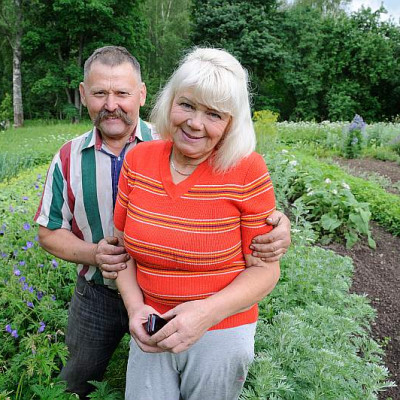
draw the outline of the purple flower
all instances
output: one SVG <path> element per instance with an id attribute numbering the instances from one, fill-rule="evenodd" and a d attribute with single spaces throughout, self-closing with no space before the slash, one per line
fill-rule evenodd
<path id="1" fill-rule="evenodd" d="M 36 182 L 34 186 L 36 188 L 34 189 L 39 189 L 39 186 Z"/>
<path id="2" fill-rule="evenodd" d="M 26 283 L 25 282 L 22 288 L 23 292 L 24 291 L 28 289 L 28 284 Z"/>
<path id="3" fill-rule="evenodd" d="M 5 328 L 6 332 L 11 333 L 12 332 L 11 325 L 7 324 Z"/>
<path id="4" fill-rule="evenodd" d="M 19 280 L 19 282 L 25 282 L 26 281 L 26 277 L 25 276 L 21 276 Z"/>
<path id="5" fill-rule="evenodd" d="M 27 196 L 24 196 L 23 195 L 22 200 L 27 201 L 28 199 L 28 197 Z"/>
<path id="6" fill-rule="evenodd" d="M 54 259 L 52 259 L 51 263 L 53 267 L 53 268 L 57 268 L 58 266 L 58 262 Z"/>
<path id="7" fill-rule="evenodd" d="M 37 298 L 39 301 L 43 298 L 44 294 L 42 291 L 37 291 Z"/>
<path id="8" fill-rule="evenodd" d="M 18 254 L 18 250 L 14 250 L 13 253 L 13 254 L 15 258 Z"/>
<path id="9" fill-rule="evenodd" d="M 35 241 L 39 241 L 39 238 L 37 234 L 34 238 Z"/>
<path id="10" fill-rule="evenodd" d="M 0 235 L 4 235 L 5 233 L 6 232 L 2 229 L 0 229 Z"/>
<path id="11" fill-rule="evenodd" d="M 1 256 L 2 258 L 6 258 L 8 256 L 7 253 L 3 252 L 2 251 Z"/>
<path id="12" fill-rule="evenodd" d="M 19 264 L 21 266 L 23 266 L 27 263 L 24 261 L 20 261 Z"/>
<path id="13" fill-rule="evenodd" d="M 31 294 L 32 293 L 34 292 L 34 288 L 31 286 L 29 286 L 28 290 Z"/>
<path id="14" fill-rule="evenodd" d="M 56 301 L 56 296 L 54 295 L 52 295 L 51 298 L 53 301 Z"/>
<path id="15" fill-rule="evenodd" d="M 43 268 L 44 266 L 44 264 L 39 264 L 38 266 L 39 268 Z"/>
<path id="16" fill-rule="evenodd" d="M 29 241 L 27 241 L 26 246 L 28 249 L 33 247 L 33 242 Z"/>
<path id="17" fill-rule="evenodd" d="M 28 301 L 26 302 L 28 303 L 26 303 L 29 308 L 34 308 L 34 304 L 32 302 Z"/>
<path id="18" fill-rule="evenodd" d="M 29 231 L 31 227 L 29 223 L 24 223 L 23 226 L 24 230 L 28 231 L 28 229 Z"/>
<path id="19" fill-rule="evenodd" d="M 10 212 L 13 213 L 14 211 L 14 209 L 11 204 L 9 207 Z"/>
<path id="20" fill-rule="evenodd" d="M 37 175 L 37 180 L 40 180 L 42 177 L 42 175 L 40 174 Z"/>
<path id="21" fill-rule="evenodd" d="M 18 338 L 18 334 L 16 329 L 15 329 L 13 330 L 12 330 L 11 334 L 14 338 Z"/>
<path id="22" fill-rule="evenodd" d="M 20 276 L 21 275 L 21 271 L 18 269 L 14 269 L 14 275 L 16 276 Z"/>
<path id="23" fill-rule="evenodd" d="M 38 330 L 39 333 L 42 333 L 44 330 L 46 326 L 44 322 L 40 322 L 39 324 L 40 326 Z"/>

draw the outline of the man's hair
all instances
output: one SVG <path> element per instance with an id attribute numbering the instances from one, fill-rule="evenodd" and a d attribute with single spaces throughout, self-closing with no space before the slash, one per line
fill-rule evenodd
<path id="1" fill-rule="evenodd" d="M 84 80 L 86 80 L 90 71 L 91 66 L 95 62 L 99 62 L 106 65 L 111 66 L 118 66 L 122 64 L 127 62 L 131 64 L 138 75 L 140 82 L 141 80 L 141 70 L 140 65 L 136 58 L 132 55 L 129 52 L 125 47 L 119 46 L 107 46 L 96 49 L 90 57 L 86 61 L 84 65 Z"/>
<path id="2" fill-rule="evenodd" d="M 242 159 L 249 155 L 255 150 L 256 139 L 253 124 L 251 118 L 250 102 L 248 84 L 248 74 L 236 58 L 226 51 L 212 48 L 195 48 L 185 56 L 159 95 L 151 115 L 151 121 L 155 123 L 156 129 L 163 139 L 171 139 L 170 111 L 175 95 L 189 89 L 196 101 L 218 111 L 227 113 L 232 117 L 227 132 L 218 144 L 213 157 L 210 161 L 216 172 L 223 172 L 234 166 Z"/>

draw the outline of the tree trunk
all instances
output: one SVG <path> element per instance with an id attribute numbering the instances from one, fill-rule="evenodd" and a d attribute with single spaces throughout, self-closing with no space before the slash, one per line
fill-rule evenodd
<path id="1" fill-rule="evenodd" d="M 14 41 L 13 52 L 13 99 L 14 121 L 14 127 L 18 128 L 23 126 L 24 120 L 23 110 L 22 95 L 22 87 L 21 64 L 22 53 L 21 50 L 22 26 L 22 9 L 21 0 L 14 0 L 16 9 L 17 17 L 17 23 Z"/>

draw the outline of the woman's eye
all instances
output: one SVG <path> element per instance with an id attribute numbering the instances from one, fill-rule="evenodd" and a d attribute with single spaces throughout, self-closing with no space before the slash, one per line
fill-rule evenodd
<path id="1" fill-rule="evenodd" d="M 180 105 L 184 108 L 191 109 L 194 107 L 190 104 L 185 102 L 181 102 Z"/>
<path id="2" fill-rule="evenodd" d="M 221 115 L 217 113 L 213 112 L 209 112 L 210 117 L 212 117 L 214 119 L 221 119 Z"/>

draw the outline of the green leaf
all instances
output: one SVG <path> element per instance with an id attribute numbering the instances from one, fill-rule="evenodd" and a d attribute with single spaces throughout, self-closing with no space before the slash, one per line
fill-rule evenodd
<path id="1" fill-rule="evenodd" d="M 333 231 L 341 225 L 342 223 L 338 218 L 336 214 L 324 214 L 321 218 L 321 220 L 320 221 L 323 228 L 323 229 L 327 230 L 331 232 Z"/>

